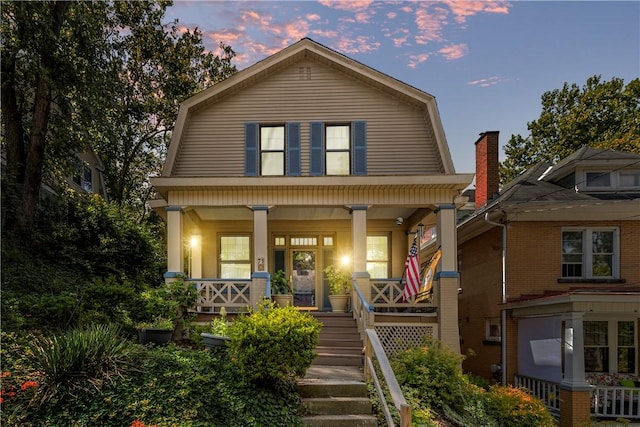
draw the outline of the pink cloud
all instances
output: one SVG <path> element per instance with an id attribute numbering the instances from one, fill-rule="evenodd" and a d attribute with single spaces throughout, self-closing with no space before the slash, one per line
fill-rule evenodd
<path id="1" fill-rule="evenodd" d="M 482 12 L 491 13 L 508 14 L 511 6 L 508 2 L 501 0 L 494 1 L 494 0 L 461 1 L 457 0 L 444 0 L 442 2 L 448 6 L 455 17 L 456 22 L 462 24 L 466 22 L 466 18 Z"/>
<path id="2" fill-rule="evenodd" d="M 420 64 L 428 60 L 429 56 L 430 55 L 425 53 L 425 54 L 414 55 L 410 55 L 409 57 L 409 61 L 408 66 L 413 69 L 417 67 Z"/>
<path id="3" fill-rule="evenodd" d="M 505 80 L 503 80 L 497 76 L 493 76 L 491 77 L 467 82 L 468 85 L 480 86 L 481 87 L 486 87 L 495 85 L 504 81 Z"/>
<path id="4" fill-rule="evenodd" d="M 336 38 L 341 34 L 337 31 L 333 30 L 312 30 L 311 32 L 312 34 L 320 37 L 329 38 Z"/>
<path id="5" fill-rule="evenodd" d="M 356 11 L 363 10 L 373 3 L 373 0 L 320 0 L 317 2 L 326 7 L 338 10 L 352 11 Z"/>
<path id="6" fill-rule="evenodd" d="M 312 21 L 319 21 L 321 19 L 320 15 L 316 14 L 307 14 L 306 17 L 307 20 Z"/>
<path id="7" fill-rule="evenodd" d="M 337 48 L 340 52 L 348 54 L 364 53 L 368 53 L 377 50 L 380 46 L 380 42 L 372 42 L 369 37 L 365 36 L 360 36 L 355 38 L 349 37 L 344 37 L 336 42 Z"/>
<path id="8" fill-rule="evenodd" d="M 468 48 L 466 44 L 459 44 L 455 45 L 450 45 L 442 48 L 437 51 L 446 59 L 449 60 L 453 60 L 458 59 L 464 56 L 468 53 Z"/>
<path id="9" fill-rule="evenodd" d="M 386 15 L 388 19 L 393 19 L 397 17 L 397 13 L 393 12 L 388 12 L 390 13 L 386 13 L 388 14 Z"/>
<path id="10" fill-rule="evenodd" d="M 363 24 L 369 23 L 372 13 L 368 12 L 358 12 L 355 14 L 355 18 L 356 22 Z"/>
<path id="11" fill-rule="evenodd" d="M 445 9 L 439 7 L 431 8 L 432 3 L 421 3 L 419 8 L 415 13 L 415 21 L 420 34 L 415 36 L 417 44 L 426 44 L 433 41 L 440 41 L 443 39 L 442 32 L 443 27 L 448 24 L 446 20 L 448 13 Z"/>

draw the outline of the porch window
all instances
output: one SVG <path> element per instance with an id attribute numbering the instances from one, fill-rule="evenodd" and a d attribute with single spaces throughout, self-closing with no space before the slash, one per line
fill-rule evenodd
<path id="1" fill-rule="evenodd" d="M 562 278 L 616 278 L 618 274 L 618 229 L 566 229 L 562 231 Z"/>
<path id="2" fill-rule="evenodd" d="M 636 373 L 636 344 L 635 320 L 598 320 L 596 321 L 585 321 L 583 325 L 584 329 L 584 355 L 586 372 L 597 372 Z"/>
<path id="3" fill-rule="evenodd" d="M 372 278 L 384 278 L 389 277 L 389 238 L 386 234 L 381 236 L 367 236 L 367 247 L 366 257 L 367 255 L 366 268 Z"/>
<path id="4" fill-rule="evenodd" d="M 220 236 L 220 278 L 227 279 L 250 279 L 251 275 L 250 236 Z"/>
<path id="5" fill-rule="evenodd" d="M 584 349 L 585 371 L 590 372 L 608 372 L 609 363 L 608 352 L 609 354 L 608 339 L 608 322 L 604 321 L 586 321 L 583 326 L 584 328 Z"/>
<path id="6" fill-rule="evenodd" d="M 260 129 L 260 135 L 261 175 L 266 176 L 274 175 L 276 176 L 285 174 L 285 130 L 284 126 L 262 126 Z"/>

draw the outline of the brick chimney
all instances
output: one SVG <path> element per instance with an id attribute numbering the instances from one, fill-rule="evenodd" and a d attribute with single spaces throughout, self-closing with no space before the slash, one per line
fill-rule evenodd
<path id="1" fill-rule="evenodd" d="M 487 131 L 482 133 L 475 143 L 476 149 L 476 159 L 475 208 L 477 209 L 483 206 L 497 194 L 499 190 L 499 180 L 498 141 L 499 131 Z"/>

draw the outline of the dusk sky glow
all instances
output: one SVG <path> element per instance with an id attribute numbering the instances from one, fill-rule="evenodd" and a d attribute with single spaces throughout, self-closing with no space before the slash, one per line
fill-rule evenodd
<path id="1" fill-rule="evenodd" d="M 640 1 L 463 1 L 453 0 L 431 1 L 380 1 L 364 0 L 342 1 L 197 1 L 177 0 L 167 11 L 166 17 L 190 29 L 197 27 L 203 32 L 206 47 L 216 53 L 220 41 L 230 45 L 237 54 L 234 63 L 240 70 L 306 37 L 403 82 L 435 96 L 456 171 L 462 173 L 474 172 L 474 143 L 481 131 L 500 130 L 500 144 L 505 145 L 512 134 L 528 135 L 527 123 L 538 118 L 541 111 L 541 97 L 544 92 L 561 88 L 565 82 L 584 85 L 588 77 L 599 74 L 605 81 L 617 76 L 627 82 L 640 76 Z"/>

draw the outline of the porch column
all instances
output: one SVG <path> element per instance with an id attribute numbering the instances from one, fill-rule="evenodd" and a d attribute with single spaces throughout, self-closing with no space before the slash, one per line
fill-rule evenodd
<path id="1" fill-rule="evenodd" d="M 165 274 L 165 278 L 173 278 L 183 273 L 184 273 L 183 236 L 183 212 L 181 206 L 166 206 L 167 216 L 167 271 Z"/>
<path id="2" fill-rule="evenodd" d="M 369 281 L 369 275 L 366 269 L 366 248 L 367 226 L 367 212 L 368 206 L 351 206 L 350 210 L 352 218 L 352 228 L 352 276 L 356 282 L 366 301 L 369 302 L 371 298 L 371 291 Z M 353 300 L 357 295 L 352 295 Z"/>
<path id="3" fill-rule="evenodd" d="M 564 342 L 562 355 L 564 362 L 564 377 L 560 385 L 560 418 L 561 426 L 572 426 L 588 422 L 590 418 L 590 404 L 591 386 L 585 381 L 584 366 L 584 349 L 583 318 L 584 312 L 570 312 L 564 320 Z"/>
<path id="4" fill-rule="evenodd" d="M 267 295 L 267 283 L 271 277 L 267 271 L 268 261 L 268 246 L 267 223 L 268 206 L 251 206 L 253 213 L 253 222 L 254 226 L 253 235 L 253 252 L 254 256 L 252 272 L 252 281 L 250 294 L 251 304 L 253 308 L 257 308 L 259 304 Z"/>
<path id="5" fill-rule="evenodd" d="M 266 271 L 268 265 L 268 248 L 267 225 L 268 206 L 252 206 L 251 208 L 253 212 L 253 223 L 254 227 L 253 234 L 253 250 L 254 248 L 253 272 L 260 271 Z"/>
<path id="6" fill-rule="evenodd" d="M 458 318 L 458 290 L 460 286 L 457 265 L 456 209 L 455 205 L 441 205 L 436 209 L 437 245 L 442 249 L 442 256 L 440 262 L 440 269 L 433 278 L 439 282 L 438 302 L 438 339 L 444 343 L 454 352 L 460 353 L 460 344 Z"/>

